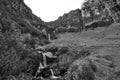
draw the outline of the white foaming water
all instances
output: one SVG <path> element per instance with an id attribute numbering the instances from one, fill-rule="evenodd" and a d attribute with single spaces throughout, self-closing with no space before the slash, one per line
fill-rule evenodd
<path id="1" fill-rule="evenodd" d="M 50 69 L 52 75 L 51 78 L 55 78 L 53 79 L 58 78 L 60 77 L 55 76 L 53 71 L 54 70 Z"/>
<path id="2" fill-rule="evenodd" d="M 47 66 L 46 55 L 43 53 L 42 52 L 43 58 L 43 62 L 45 68 Z"/>
<path id="3" fill-rule="evenodd" d="M 41 54 L 42 54 L 43 58 L 43 62 L 40 61 L 38 71 L 39 73 L 39 71 L 47 66 L 46 57 L 46 55 L 40 51 L 37 52 Z"/>
<path id="4" fill-rule="evenodd" d="M 41 69 L 46 68 L 42 65 L 41 61 L 39 66 L 40 68 L 38 69 Z"/>
<path id="5" fill-rule="evenodd" d="M 52 57 L 52 53 L 51 55 L 50 52 L 46 52 L 48 53 L 39 53 L 42 54 L 43 58 L 43 62 L 40 62 L 39 67 L 38 74 L 40 70 L 46 67 L 47 67 L 46 55 L 47 56 Z M 50 69 L 51 73 L 51 78 L 55 79 L 58 78 L 60 77 L 55 76 L 53 71 L 54 70 Z M 42 63 L 43 63 L 43 64 L 42 65 Z"/>

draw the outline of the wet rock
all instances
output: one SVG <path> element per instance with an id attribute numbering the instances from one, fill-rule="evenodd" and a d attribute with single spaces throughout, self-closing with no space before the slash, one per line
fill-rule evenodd
<path id="1" fill-rule="evenodd" d="M 54 54 L 58 51 L 58 47 L 56 46 L 52 46 L 54 47 L 49 47 L 44 49 L 48 52 L 52 52 Z"/>
<path id="2" fill-rule="evenodd" d="M 57 57 L 47 57 L 46 55 L 46 60 L 48 65 L 52 64 L 58 61 Z"/>
<path id="3" fill-rule="evenodd" d="M 36 76 L 37 77 L 50 78 L 51 75 L 50 66 L 49 66 L 45 68 L 40 71 Z"/>

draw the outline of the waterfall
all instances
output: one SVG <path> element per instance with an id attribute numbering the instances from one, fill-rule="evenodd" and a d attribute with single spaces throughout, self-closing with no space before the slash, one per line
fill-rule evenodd
<path id="1" fill-rule="evenodd" d="M 40 61 L 38 71 L 39 71 L 47 66 L 47 63 L 45 54 L 39 51 L 37 52 L 43 55 L 41 56 L 43 57 L 42 60 L 43 62 Z"/>
<path id="2" fill-rule="evenodd" d="M 51 73 L 51 78 L 60 78 L 56 76 L 55 77 L 54 73 L 52 69 L 50 69 Z"/>
<path id="3" fill-rule="evenodd" d="M 43 64 L 45 68 L 47 65 L 46 56 L 43 52 L 42 54 L 43 56 Z"/>
<path id="4" fill-rule="evenodd" d="M 38 72 L 39 73 L 41 69 L 45 68 L 40 61 L 39 66 L 36 74 L 36 76 Z"/>
<path id="5" fill-rule="evenodd" d="M 41 67 L 38 69 L 43 69 L 44 67 L 41 62 L 40 63 L 39 67 Z"/>
<path id="6" fill-rule="evenodd" d="M 48 34 L 48 35 L 48 39 L 50 42 L 51 38 L 50 34 Z"/>
<path id="7" fill-rule="evenodd" d="M 42 58 L 43 57 L 41 62 L 40 60 L 39 67 L 37 73 L 39 73 L 41 69 L 46 68 L 47 67 L 47 63 L 46 56 L 52 57 L 52 54 L 50 52 L 44 53 L 40 52 L 38 53 L 42 54 Z M 55 79 L 60 77 L 55 76 L 53 71 L 50 67 L 51 74 L 51 78 Z M 42 61 L 43 61 L 43 62 L 42 63 Z"/>

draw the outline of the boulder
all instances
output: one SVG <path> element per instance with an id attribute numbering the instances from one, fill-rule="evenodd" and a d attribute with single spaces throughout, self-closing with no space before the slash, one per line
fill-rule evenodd
<path id="1" fill-rule="evenodd" d="M 54 55 L 58 50 L 59 48 L 57 46 L 53 46 L 51 47 L 47 47 L 44 49 L 48 52 L 52 52 Z"/>

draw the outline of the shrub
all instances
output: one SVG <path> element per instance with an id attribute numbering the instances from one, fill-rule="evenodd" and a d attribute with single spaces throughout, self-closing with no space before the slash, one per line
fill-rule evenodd
<path id="1" fill-rule="evenodd" d="M 94 65 L 93 64 L 91 61 L 84 59 L 83 60 L 79 59 L 80 60 L 77 60 L 74 62 L 73 63 L 70 67 L 68 71 L 68 76 L 67 80 L 94 80 L 95 78 L 95 74 L 94 73 L 96 70 L 96 66 Z"/>

